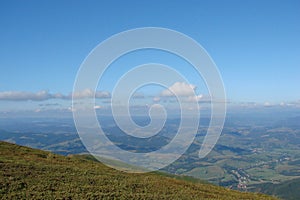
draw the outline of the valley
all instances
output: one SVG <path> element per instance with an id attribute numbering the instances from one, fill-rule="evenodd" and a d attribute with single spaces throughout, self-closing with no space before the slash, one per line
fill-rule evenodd
<path id="1" fill-rule="evenodd" d="M 239 117 L 234 116 L 227 119 L 223 132 L 217 144 L 207 157 L 199 160 L 198 153 L 205 135 L 209 121 L 207 118 L 202 119 L 197 135 L 193 143 L 186 152 L 175 162 L 160 171 L 173 174 L 188 176 L 207 181 L 214 184 L 228 188 L 242 191 L 261 192 L 268 194 L 275 195 L 284 199 L 293 199 L 297 190 L 289 192 L 293 194 L 279 192 L 282 185 L 292 185 L 289 187 L 299 188 L 300 172 L 300 125 L 297 123 L 300 117 L 269 119 L 265 117 L 261 120 L 243 120 Z M 88 154 L 77 134 L 75 128 L 71 119 L 60 119 L 59 121 L 54 119 L 46 119 L 37 121 L 30 119 L 19 119 L 17 125 L 12 121 L 8 122 L 2 118 L 0 138 L 1 140 L 54 152 L 62 155 L 79 154 Z M 106 117 L 99 120 L 103 129 L 110 139 L 118 146 L 128 151 L 141 152 L 149 152 L 155 150 L 168 143 L 172 138 L 176 132 L 177 126 L 179 119 L 175 118 L 168 120 L 165 126 L 159 134 L 147 139 L 136 139 L 123 133 L 116 125 L 111 118 Z M 136 122 L 142 124 L 147 124 L 148 119 L 139 117 Z"/>

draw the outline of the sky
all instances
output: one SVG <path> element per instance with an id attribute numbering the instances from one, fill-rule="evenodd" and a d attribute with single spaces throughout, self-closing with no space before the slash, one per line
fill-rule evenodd
<path id="1" fill-rule="evenodd" d="M 146 27 L 161 27 L 175 30 L 187 35 L 195 40 L 204 47 L 216 64 L 222 77 L 229 102 L 242 103 L 259 103 L 268 106 L 275 104 L 300 104 L 300 2 L 295 0 L 283 1 L 272 0 L 254 1 L 246 0 L 210 1 L 190 0 L 186 1 L 170 0 L 160 1 L 156 0 L 150 1 L 69 1 L 65 0 L 37 1 L 9 1 L 1 0 L 0 8 L 0 111 L 20 110 L 26 108 L 36 109 L 48 105 L 61 108 L 70 106 L 70 96 L 78 69 L 88 54 L 100 43 L 114 34 L 131 29 Z M 121 65 L 133 65 L 155 61 L 159 61 L 169 64 L 182 71 L 190 80 L 190 87 L 197 86 L 199 96 L 207 93 L 202 80 L 194 76 L 193 71 L 184 66 L 185 62 L 165 53 L 148 51 L 134 55 L 130 55 L 107 73 L 106 82 L 99 86 L 99 99 L 102 99 L 99 106 L 109 98 L 109 94 L 104 92 L 111 92 L 113 80 L 117 80 L 116 75 L 122 75 Z M 146 89 L 141 92 L 152 97 L 158 94 L 159 88 Z M 88 88 L 83 95 L 90 95 Z"/>

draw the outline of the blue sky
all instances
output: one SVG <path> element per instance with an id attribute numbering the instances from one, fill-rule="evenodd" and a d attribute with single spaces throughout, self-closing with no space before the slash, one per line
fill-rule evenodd
<path id="1" fill-rule="evenodd" d="M 0 97 L 11 92 L 21 92 L 34 93 L 45 90 L 52 94 L 60 93 L 66 96 L 71 92 L 77 71 L 83 60 L 94 47 L 112 35 L 129 29 L 152 26 L 173 29 L 181 32 L 193 38 L 206 49 L 217 65 L 221 73 L 229 100 L 235 102 L 266 102 L 275 103 L 299 101 L 300 97 L 300 5 L 299 1 L 206 1 L 174 1 L 168 0 L 160 1 L 41 1 L 0 1 Z M 4 98 L 0 102 L 0 110 L 10 107 L 19 107 L 30 106 L 31 102 L 18 101 L 13 102 Z M 103 90 L 110 90 L 109 84 L 103 85 Z M 201 84 L 195 79 L 191 77 L 193 84 Z M 168 56 L 160 55 L 161 60 L 167 60 Z M 116 66 L 112 74 L 119 72 Z M 144 56 L 145 62 L 150 57 Z"/>

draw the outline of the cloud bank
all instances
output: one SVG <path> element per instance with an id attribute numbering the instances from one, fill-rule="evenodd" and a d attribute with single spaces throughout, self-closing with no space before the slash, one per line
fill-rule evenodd
<path id="1" fill-rule="evenodd" d="M 100 98 L 98 99 L 105 98 L 110 98 L 111 96 L 110 92 L 104 91 L 97 91 L 95 92 L 90 89 L 85 89 L 85 90 L 73 93 L 66 95 L 59 93 L 50 93 L 46 90 L 39 91 L 35 93 L 34 92 L 18 91 L 6 91 L 0 92 L 0 101 L 43 101 L 53 99 L 64 99 L 68 100 L 72 99 L 72 96 L 77 99 L 92 98 L 93 98 L 95 94 L 95 98 Z"/>

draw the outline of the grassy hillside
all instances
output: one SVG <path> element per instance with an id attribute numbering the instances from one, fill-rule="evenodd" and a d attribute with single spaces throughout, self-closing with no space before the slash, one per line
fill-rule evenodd
<path id="1" fill-rule="evenodd" d="M 62 156 L 43 151 L 15 145 L 4 142 L 0 142 L 0 197 L 3 199 L 231 199 L 275 199 L 266 195 L 250 193 L 243 193 L 208 184 L 192 181 L 180 180 L 171 176 L 167 177 L 162 174 L 153 173 L 141 174 L 130 174 L 118 171 L 107 167 L 83 156 Z"/>

